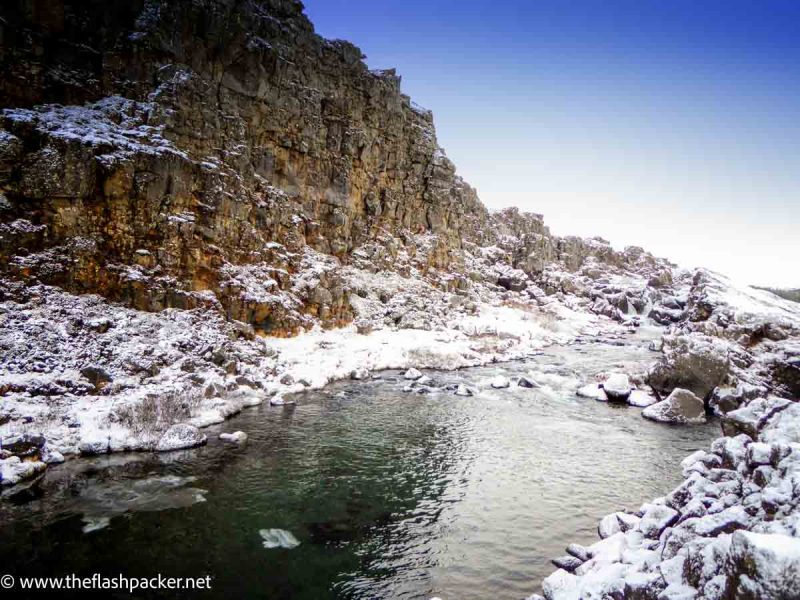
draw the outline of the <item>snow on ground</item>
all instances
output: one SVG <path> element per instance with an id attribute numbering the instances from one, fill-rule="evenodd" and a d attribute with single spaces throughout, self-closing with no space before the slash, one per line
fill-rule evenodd
<path id="1" fill-rule="evenodd" d="M 117 451 L 167 449 L 204 443 L 203 436 L 188 429 L 169 431 L 175 422 L 201 427 L 221 422 L 244 408 L 268 400 L 279 404 L 292 393 L 323 386 L 330 382 L 383 369 L 427 368 L 453 369 L 524 357 L 549 344 L 568 341 L 586 328 L 616 327 L 605 319 L 550 301 L 547 307 L 507 305 L 499 298 L 453 308 L 443 292 L 434 292 L 411 280 L 374 276 L 372 282 L 390 290 L 391 300 L 384 304 L 372 288 L 359 300 L 362 315 L 373 320 L 376 330 L 361 334 L 357 325 L 330 330 L 316 328 L 289 339 L 254 337 L 242 324 L 230 323 L 214 311 L 170 309 L 153 314 L 115 305 L 95 295 L 75 296 L 49 286 L 24 287 L 8 283 L 0 307 L 0 347 L 3 351 L 0 390 L 4 395 L 0 416 L 0 440 L 7 444 L 22 435 L 43 435 L 47 442 L 41 453 L 98 454 Z M 385 320 L 374 304 L 391 315 Z M 4 468 L 11 479 L 12 464 Z"/>

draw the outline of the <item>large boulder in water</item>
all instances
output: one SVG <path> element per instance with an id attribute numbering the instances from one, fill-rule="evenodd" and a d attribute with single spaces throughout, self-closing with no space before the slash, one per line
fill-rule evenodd
<path id="1" fill-rule="evenodd" d="M 666 399 L 642 410 L 642 416 L 654 421 L 666 423 L 681 424 L 704 423 L 707 419 L 703 401 L 689 390 L 677 388 Z"/>
<path id="2" fill-rule="evenodd" d="M 649 371 L 646 382 L 660 395 L 665 396 L 676 388 L 682 388 L 690 391 L 702 399 L 706 399 L 714 389 L 725 381 L 729 371 L 729 360 L 725 342 L 700 335 L 693 334 L 679 337 L 664 336 L 664 358 Z"/>

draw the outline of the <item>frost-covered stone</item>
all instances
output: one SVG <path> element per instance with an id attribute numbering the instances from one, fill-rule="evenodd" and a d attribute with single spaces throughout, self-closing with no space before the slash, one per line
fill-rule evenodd
<path id="1" fill-rule="evenodd" d="M 577 558 L 582 562 L 585 562 L 593 557 L 593 552 L 588 548 L 580 544 L 574 543 L 570 543 L 566 549 L 567 553 Z"/>
<path id="2" fill-rule="evenodd" d="M 206 435 L 200 432 L 198 428 L 188 424 L 182 423 L 170 426 L 159 439 L 155 447 L 155 451 L 168 451 L 196 447 L 204 444 L 208 441 Z"/>
<path id="3" fill-rule="evenodd" d="M 571 555 L 566 556 L 559 557 L 551 560 L 552 564 L 559 568 L 569 572 L 573 572 L 585 562 L 576 557 Z"/>
<path id="4" fill-rule="evenodd" d="M 591 383 L 583 386 L 576 391 L 577 396 L 590 398 L 602 401 L 607 401 L 607 397 L 603 388 L 599 384 Z"/>
<path id="5" fill-rule="evenodd" d="M 747 446 L 747 463 L 752 469 L 762 465 L 769 465 L 772 461 L 775 453 L 772 445 L 758 442 L 754 442 Z"/>
<path id="6" fill-rule="evenodd" d="M 603 384 L 603 389 L 609 401 L 623 402 L 627 400 L 631 392 L 631 385 L 628 377 L 626 374 L 616 373 L 612 373 Z"/>
<path id="7" fill-rule="evenodd" d="M 639 524 L 639 529 L 644 536 L 657 539 L 665 529 L 674 523 L 679 518 L 680 514 L 678 511 L 665 505 L 647 504 L 643 507 L 643 515 Z"/>
<path id="8" fill-rule="evenodd" d="M 277 548 L 292 549 L 300 545 L 300 541 L 290 532 L 286 530 L 272 528 L 274 529 L 263 529 L 258 531 L 263 541 L 264 548 L 271 549 Z"/>
<path id="9" fill-rule="evenodd" d="M 510 382 L 506 376 L 498 375 L 491 380 L 490 384 L 492 388 L 498 389 L 502 389 L 510 387 Z"/>
<path id="10" fill-rule="evenodd" d="M 0 486 L 5 487 L 14 485 L 22 481 L 30 478 L 42 472 L 46 469 L 47 465 L 40 461 L 25 461 L 16 456 L 12 456 L 5 459 L 0 459 Z"/>
<path id="11" fill-rule="evenodd" d="M 520 376 L 517 381 L 517 386 L 519 387 L 533 389 L 542 387 L 533 379 L 525 376 Z"/>
<path id="12" fill-rule="evenodd" d="M 621 531 L 620 521 L 618 517 L 618 513 L 612 513 L 602 518 L 598 526 L 598 534 L 601 539 L 608 538 L 616 533 Z"/>
<path id="13" fill-rule="evenodd" d="M 370 374 L 369 370 L 363 367 L 358 368 L 353 370 L 350 374 L 350 378 L 353 380 L 365 380 L 369 378 Z"/>
<path id="14" fill-rule="evenodd" d="M 657 398 L 651 394 L 646 392 L 647 391 L 633 389 L 627 399 L 627 403 L 632 406 L 643 408 L 647 407 L 658 402 Z"/>
<path id="15" fill-rule="evenodd" d="M 218 436 L 221 440 L 241 445 L 247 441 L 248 437 L 246 433 L 242 431 L 237 431 L 232 433 L 222 433 Z"/>
<path id="16" fill-rule="evenodd" d="M 65 459 L 62 453 L 58 451 L 47 446 L 45 446 L 41 452 L 40 459 L 45 463 L 49 465 L 52 464 L 59 464 L 65 462 Z"/>
<path id="17" fill-rule="evenodd" d="M 420 379 L 423 375 L 418 369 L 414 368 L 409 368 L 404 374 L 404 378 L 408 380 L 415 380 Z"/>
<path id="18" fill-rule="evenodd" d="M 727 581 L 725 588 L 726 598 L 753 598 L 788 599 L 797 598 L 800 591 L 800 538 L 777 534 L 766 534 L 742 531 L 737 531 L 731 536 L 730 561 L 726 568 Z"/>
<path id="19" fill-rule="evenodd" d="M 682 424 L 702 423 L 706 421 L 706 415 L 703 401 L 690 391 L 684 389 L 676 388 L 667 399 L 645 408 L 641 414 L 646 418 L 663 423 Z"/>
<path id="20" fill-rule="evenodd" d="M 459 384 L 455 391 L 455 395 L 460 396 L 468 397 L 474 395 L 474 393 L 469 387 L 464 384 Z"/>

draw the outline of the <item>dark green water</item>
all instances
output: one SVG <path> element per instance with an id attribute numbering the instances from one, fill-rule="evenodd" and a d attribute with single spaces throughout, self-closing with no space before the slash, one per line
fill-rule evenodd
<path id="1" fill-rule="evenodd" d="M 139 592 L 135 597 L 184 598 L 370 598 L 519 599 L 531 594 L 554 568 L 548 562 L 573 541 L 592 543 L 599 517 L 665 493 L 679 481 L 679 460 L 715 437 L 716 426 L 670 427 L 643 420 L 638 409 L 614 406 L 575 396 L 572 391 L 596 372 L 627 361 L 653 360 L 640 342 L 624 348 L 595 344 L 553 349 L 528 361 L 451 373 L 429 373 L 439 383 L 468 382 L 482 389 L 476 397 L 458 397 L 449 392 L 425 395 L 402 392 L 405 382 L 390 372 L 371 382 L 346 382 L 300 397 L 297 407 L 257 407 L 209 431 L 210 445 L 196 450 L 157 455 L 134 455 L 75 461 L 50 470 L 41 485 L 0 501 L 0 574 L 49 575 L 212 576 L 212 592 Z M 532 370 L 544 389 L 490 390 L 486 381 L 497 373 L 516 375 Z M 285 529 L 301 542 L 295 549 L 264 548 L 260 529 Z M 251 438 L 243 449 L 217 441 L 217 432 L 245 430 Z M 127 592 L 103 597 L 131 598 Z"/>

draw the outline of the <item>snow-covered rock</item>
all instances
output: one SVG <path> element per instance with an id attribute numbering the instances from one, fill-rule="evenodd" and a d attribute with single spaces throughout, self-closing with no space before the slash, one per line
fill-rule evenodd
<path id="1" fill-rule="evenodd" d="M 196 447 L 204 444 L 208 441 L 206 435 L 200 432 L 198 428 L 188 424 L 181 423 L 170 426 L 159 439 L 155 447 L 155 451 L 168 451 Z"/>
<path id="2" fill-rule="evenodd" d="M 471 388 L 464 384 L 459 384 L 455 391 L 455 395 L 460 396 L 469 397 L 475 395 Z"/>
<path id="3" fill-rule="evenodd" d="M 365 380 L 369 378 L 370 374 L 369 370 L 363 367 L 359 367 L 350 372 L 350 379 L 355 380 Z"/>
<path id="4" fill-rule="evenodd" d="M 30 478 L 42 472 L 46 469 L 47 465 L 40 461 L 24 461 L 17 456 L 11 456 L 10 458 L 0 459 L 0 486 L 5 487 L 13 485 Z"/>
<path id="5" fill-rule="evenodd" d="M 642 411 L 642 415 L 646 418 L 663 423 L 683 424 L 702 423 L 706 421 L 706 414 L 703 401 L 690 391 L 677 387 L 666 399 L 649 406 Z"/>
<path id="6" fill-rule="evenodd" d="M 627 400 L 631 392 L 632 387 L 627 374 L 617 373 L 612 373 L 603 384 L 603 389 L 609 401 L 622 402 Z"/>
<path id="7" fill-rule="evenodd" d="M 643 390 L 633 389 L 627 399 L 627 403 L 632 406 L 643 408 L 647 407 L 658 402 L 657 398 L 651 394 Z"/>
<path id="8" fill-rule="evenodd" d="M 241 445 L 247 441 L 248 437 L 246 433 L 242 431 L 237 431 L 232 433 L 222 433 L 218 436 L 221 440 Z"/>
<path id="9" fill-rule="evenodd" d="M 408 369 L 404 374 L 404 378 L 408 380 L 416 380 L 420 379 L 423 375 L 418 369 L 412 367 L 412 368 Z"/>
<path id="10" fill-rule="evenodd" d="M 537 383 L 534 379 L 524 376 L 522 376 L 517 379 L 517 386 L 519 387 L 533 389 L 542 387 Z"/>
<path id="11" fill-rule="evenodd" d="M 582 397 L 591 398 L 600 401 L 607 401 L 607 397 L 603 388 L 598 383 L 589 383 L 579 388 L 576 392 L 577 395 Z"/>
<path id="12" fill-rule="evenodd" d="M 742 598 L 787 599 L 800 597 L 800 538 L 781 534 L 758 533 L 746 531 L 736 531 L 732 536 L 730 544 L 729 565 L 719 565 L 726 569 L 727 579 L 725 587 L 726 598 Z"/>
<path id="13" fill-rule="evenodd" d="M 645 537 L 657 539 L 666 528 L 674 523 L 679 518 L 680 514 L 676 510 L 664 505 L 654 504 L 647 504 L 642 507 L 643 514 L 639 525 L 639 529 Z"/>
<path id="14" fill-rule="evenodd" d="M 490 384 L 492 388 L 498 389 L 502 389 L 510 387 L 510 382 L 508 378 L 502 375 L 497 375 L 491 380 Z"/>
<path id="15" fill-rule="evenodd" d="M 273 528 L 259 530 L 259 534 L 263 541 L 264 548 L 271 549 L 277 548 L 292 549 L 300 545 L 300 541 L 290 532 L 286 530 Z"/>

